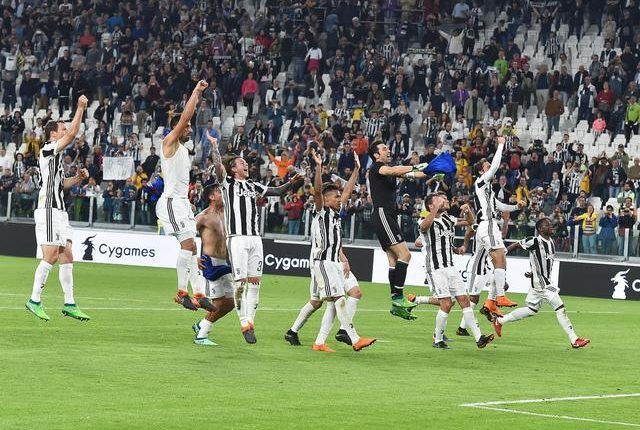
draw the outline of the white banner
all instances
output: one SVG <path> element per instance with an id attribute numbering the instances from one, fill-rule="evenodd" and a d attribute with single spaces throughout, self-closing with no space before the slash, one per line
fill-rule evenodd
<path id="1" fill-rule="evenodd" d="M 103 157 L 103 180 L 125 180 L 131 177 L 134 172 L 134 161 L 132 157 Z"/>
<path id="2" fill-rule="evenodd" d="M 180 246 L 175 237 L 128 232 L 117 232 L 83 229 L 73 229 L 73 253 L 74 261 L 154 267 L 175 268 Z M 41 249 L 37 248 L 37 258 L 42 258 Z M 200 241 L 198 237 L 197 244 L 199 250 Z"/>
<path id="3" fill-rule="evenodd" d="M 507 257 L 507 282 L 509 285 L 509 291 L 519 293 L 527 293 L 529 289 L 530 283 L 529 279 L 524 277 L 524 273 L 531 270 L 528 258 L 511 257 Z M 419 252 L 411 252 L 412 256 L 407 273 L 406 285 L 415 286 L 425 286 L 425 281 L 424 256 Z M 374 252 L 374 256 L 372 278 L 372 282 L 377 283 L 388 283 L 388 261 L 386 255 L 382 250 L 376 249 Z M 460 272 L 465 282 L 468 280 L 467 272 L 467 264 L 471 258 L 471 254 L 467 254 L 463 256 L 454 254 L 454 265 Z M 557 285 L 558 277 L 558 262 L 555 260 L 552 275 L 553 280 Z"/>

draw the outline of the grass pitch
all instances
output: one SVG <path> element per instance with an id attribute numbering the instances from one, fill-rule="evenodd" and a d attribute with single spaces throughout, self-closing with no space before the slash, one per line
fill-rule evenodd
<path id="1" fill-rule="evenodd" d="M 569 315 L 579 335 L 589 337 L 593 343 L 584 350 L 572 350 L 549 307 L 537 317 L 506 326 L 501 337 L 484 350 L 477 350 L 471 338 L 456 338 L 450 351 L 434 350 L 431 346 L 436 307 L 419 307 L 417 321 L 409 322 L 390 316 L 387 286 L 362 283 L 364 296 L 354 323 L 360 333 L 381 341 L 358 354 L 329 338 L 336 354 L 317 353 L 310 350 L 320 322 L 321 312 L 316 313 L 301 332 L 302 347 L 290 347 L 282 338 L 308 296 L 308 279 L 265 275 L 256 322 L 257 345 L 245 344 L 234 312 L 215 325 L 211 337 L 222 346 L 209 348 L 193 345 L 191 325 L 203 316 L 180 308 L 172 302 L 175 286 L 175 270 L 78 263 L 74 266 L 77 302 L 93 319 L 86 324 L 61 316 L 62 298 L 56 267 L 51 273 L 42 299 L 52 320 L 45 324 L 23 309 L 30 292 L 36 260 L 0 257 L 0 358 L 0 429 L 190 429 L 208 426 L 225 429 L 346 428 L 603 429 L 640 426 L 636 398 L 630 397 L 500 405 L 517 413 L 459 406 L 466 403 L 634 393 L 640 392 L 638 359 L 640 330 L 640 303 L 565 297 Z M 461 315 L 457 306 L 450 316 L 447 334 L 452 338 Z M 492 331 L 485 319 L 479 319 L 484 332 Z M 512 299 L 522 302 L 525 296 L 512 294 Z"/>

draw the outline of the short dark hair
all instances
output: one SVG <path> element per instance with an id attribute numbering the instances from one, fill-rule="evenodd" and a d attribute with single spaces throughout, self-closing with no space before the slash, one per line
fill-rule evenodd
<path id="1" fill-rule="evenodd" d="M 203 194 L 206 200 L 208 200 L 209 199 L 211 194 L 216 190 L 220 188 L 220 184 L 216 181 L 213 181 L 206 183 L 203 189 Z"/>
<path id="2" fill-rule="evenodd" d="M 324 183 L 322 187 L 322 193 L 323 195 L 330 192 L 335 191 L 339 191 L 339 187 L 332 183 Z"/>
<path id="3" fill-rule="evenodd" d="M 425 208 L 429 209 L 428 208 L 431 204 L 432 203 L 434 198 L 440 195 L 440 194 L 436 192 L 437 193 L 432 193 L 426 196 L 424 202 Z"/>
<path id="4" fill-rule="evenodd" d="M 376 141 L 371 144 L 368 151 L 368 155 L 374 163 L 376 160 L 374 156 L 375 154 L 379 154 L 379 145 L 383 144 L 383 142 L 381 141 Z"/>
<path id="5" fill-rule="evenodd" d="M 49 120 L 46 124 L 44 128 L 44 132 L 45 142 L 49 142 L 51 135 L 51 133 L 57 131 L 60 123 L 64 123 L 64 121 Z"/>
<path id="6" fill-rule="evenodd" d="M 178 124 L 180 120 L 181 113 L 177 113 L 171 118 L 170 125 L 170 129 L 174 129 Z"/>
<path id="7" fill-rule="evenodd" d="M 537 231 L 540 231 L 540 228 L 546 223 L 550 223 L 549 219 L 545 217 L 546 218 L 542 218 L 536 222 L 535 227 Z"/>

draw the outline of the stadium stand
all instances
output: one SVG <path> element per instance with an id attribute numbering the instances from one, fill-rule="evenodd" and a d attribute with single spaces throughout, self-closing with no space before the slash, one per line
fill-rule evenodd
<path id="1" fill-rule="evenodd" d="M 640 9 L 636 1 L 481 1 L 391 0 L 360 2 L 355 0 L 285 1 L 162 1 L 114 2 L 61 0 L 4 3 L 0 60 L 2 75 L 0 118 L 0 217 L 28 217 L 32 215 L 38 188 L 37 155 L 43 139 L 43 126 L 48 120 L 69 119 L 81 93 L 91 98 L 83 131 L 64 157 L 65 174 L 72 175 L 82 166 L 91 172 L 87 183 L 71 189 L 67 197 L 71 220 L 115 224 L 156 226 L 154 206 L 162 182 L 155 150 L 172 116 L 179 114 L 195 82 L 202 78 L 211 83 L 192 121 L 194 137 L 187 145 L 193 158 L 190 199 L 197 210 L 203 209 L 202 187 L 211 177 L 210 147 L 204 133 L 217 133 L 222 137 L 221 153 L 239 153 L 249 161 L 252 179 L 276 186 L 298 171 L 306 173 L 306 182 L 293 195 L 263 200 L 265 231 L 303 235 L 312 190 L 309 148 L 321 150 L 327 167 L 325 182 L 347 177 L 354 166 L 352 150 L 367 166 L 366 148 L 378 140 L 390 144 L 396 163 L 425 162 L 448 150 L 455 158 L 457 174 L 443 178 L 437 176 L 424 183 L 403 181 L 397 211 L 406 238 L 413 238 L 424 194 L 443 189 L 453 198 L 453 211 L 468 200 L 477 161 L 494 153 L 496 133 L 513 135 L 495 186 L 501 199 L 516 195 L 531 205 L 507 219 L 509 239 L 530 235 L 538 218 L 548 215 L 558 227 L 557 248 L 568 252 L 574 229 L 589 203 L 594 205 L 599 229 L 597 252 L 620 256 L 627 240 L 631 255 L 637 255 L 638 220 L 637 209 L 640 186 L 640 31 Z M 370 206 L 363 168 L 360 186 L 349 201 L 348 233 L 354 238 L 371 239 Z"/>

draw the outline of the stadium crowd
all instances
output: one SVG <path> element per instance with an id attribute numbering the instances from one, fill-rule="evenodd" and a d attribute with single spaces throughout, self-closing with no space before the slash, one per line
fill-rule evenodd
<path id="1" fill-rule="evenodd" d="M 550 217 L 555 225 L 558 250 L 569 251 L 574 224 L 579 226 L 582 252 L 621 255 L 628 237 L 629 255 L 637 255 L 637 211 L 640 181 L 640 146 L 634 141 L 640 121 L 640 8 L 635 0 L 541 2 L 401 0 L 359 2 L 355 0 L 255 1 L 246 7 L 239 1 L 144 1 L 131 2 L 22 0 L 3 3 L 0 65 L 2 69 L 0 132 L 0 211 L 5 211 L 9 191 L 16 216 L 31 215 L 38 188 L 37 156 L 43 141 L 43 125 L 52 118 L 69 118 L 80 94 L 99 104 L 87 119 L 85 132 L 64 155 L 65 174 L 74 175 L 80 166 L 89 169 L 90 178 L 70 190 L 67 196 L 71 219 L 88 219 L 89 201 L 93 201 L 96 221 L 129 223 L 135 201 L 135 223 L 156 224 L 154 205 L 162 190 L 156 131 L 182 110 L 188 94 L 200 78 L 210 83 L 192 121 L 193 139 L 187 145 L 193 157 L 190 198 L 196 210 L 202 209 L 202 186 L 212 178 L 207 133 L 219 137 L 221 153 L 239 153 L 249 162 L 251 179 L 276 187 L 297 172 L 306 173 L 306 183 L 283 198 L 265 198 L 267 231 L 303 234 L 305 214 L 313 204 L 309 148 L 320 150 L 325 160 L 324 181 L 342 181 L 354 168 L 354 155 L 367 167 L 367 147 L 377 141 L 388 143 L 396 163 L 428 162 L 449 150 L 457 167 L 455 174 L 438 174 L 423 182 L 402 181 L 397 206 L 405 238 L 415 238 L 423 197 L 434 189 L 450 194 L 453 213 L 472 196 L 477 162 L 492 155 L 498 133 L 510 137 L 495 187 L 499 199 L 527 201 L 528 208 L 505 216 L 504 230 L 510 239 L 528 236 L 539 217 Z M 358 238 L 372 238 L 365 169 L 347 207 Z M 103 180 L 104 157 L 133 157 L 136 172 L 127 180 Z M 601 52 L 585 58 L 568 49 L 564 36 L 580 41 L 591 25 L 604 43 Z M 519 125 L 531 111 L 545 132 L 520 139 Z M 519 28 L 539 27 L 536 37 L 525 40 L 536 49 L 535 59 L 525 55 Z M 230 134 L 222 132 L 220 117 L 247 112 Z M 609 145 L 596 154 L 588 149 L 603 135 Z M 487 31 L 486 15 L 495 9 L 495 30 Z M 569 132 L 582 123 L 587 126 L 584 136 Z M 28 128 L 24 117 L 30 109 L 36 114 Z M 560 38 L 558 28 L 568 25 L 569 33 Z"/>

